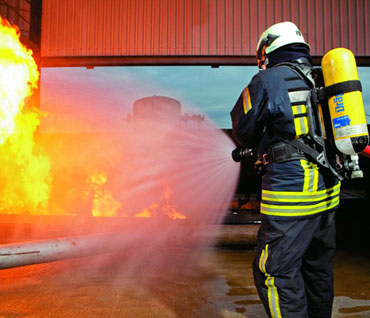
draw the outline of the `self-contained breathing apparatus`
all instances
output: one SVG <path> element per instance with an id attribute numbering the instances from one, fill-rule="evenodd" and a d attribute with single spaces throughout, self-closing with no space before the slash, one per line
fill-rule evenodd
<path id="1" fill-rule="evenodd" d="M 310 89 L 307 99 L 308 134 L 297 139 L 284 139 L 284 142 L 274 145 L 275 149 L 271 150 L 258 159 L 258 166 L 271 162 L 282 162 L 286 157 L 290 160 L 307 156 L 320 165 L 328 169 L 341 180 L 345 179 L 364 177 L 359 165 L 358 154 L 364 150 L 369 142 L 369 138 L 361 91 L 363 91 L 358 76 L 355 59 L 350 49 L 338 48 L 330 51 L 323 57 L 321 67 L 314 67 L 307 74 L 293 63 L 284 62 L 277 65 L 290 67 L 307 83 Z M 245 149 L 235 148 L 232 153 L 232 158 L 238 162 L 245 158 L 255 158 L 256 153 L 255 149 Z M 279 150 L 281 154 L 279 159 Z"/>

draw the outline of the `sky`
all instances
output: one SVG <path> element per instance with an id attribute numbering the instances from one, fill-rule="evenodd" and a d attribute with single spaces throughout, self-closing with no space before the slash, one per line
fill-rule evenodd
<path id="1" fill-rule="evenodd" d="M 102 131 L 111 130 L 126 124 L 125 118 L 132 113 L 132 105 L 135 100 L 154 95 L 175 98 L 182 104 L 182 113 L 188 113 L 205 115 L 206 119 L 212 121 L 220 128 L 231 128 L 230 111 L 244 88 L 258 71 L 257 66 L 227 66 L 216 68 L 212 68 L 208 66 L 194 66 L 130 67 L 97 67 L 93 69 L 79 68 L 41 68 L 41 109 L 46 114 L 41 123 L 41 131 L 51 132 L 76 131 Z M 358 72 L 363 88 L 363 96 L 367 121 L 370 124 L 370 73 L 367 67 L 358 67 Z"/>

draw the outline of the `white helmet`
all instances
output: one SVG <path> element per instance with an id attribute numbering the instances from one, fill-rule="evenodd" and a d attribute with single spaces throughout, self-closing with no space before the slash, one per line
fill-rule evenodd
<path id="1" fill-rule="evenodd" d="M 259 39 L 256 50 L 257 56 L 257 61 L 259 68 L 263 65 L 266 59 L 266 55 L 286 45 L 297 43 L 305 44 L 309 49 L 310 47 L 305 41 L 300 31 L 294 23 L 288 21 L 279 23 L 273 25 L 263 32 Z"/>

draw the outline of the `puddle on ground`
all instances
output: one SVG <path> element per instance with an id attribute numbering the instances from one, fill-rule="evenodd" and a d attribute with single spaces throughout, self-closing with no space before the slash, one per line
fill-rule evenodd
<path id="1" fill-rule="evenodd" d="M 216 250 L 212 256 L 212 262 L 216 266 L 219 277 L 218 290 L 224 292 L 224 295 L 217 295 L 219 309 L 228 312 L 225 317 L 229 317 L 230 312 L 239 313 L 236 317 L 263 318 L 267 317 L 265 313 L 254 286 L 251 266 L 254 256 L 254 250 Z M 332 318 L 370 318 L 370 259 L 365 256 L 358 255 L 350 251 L 343 249 L 338 249 L 333 259 L 333 263 L 335 274 L 335 296 L 333 308 Z"/>
<path id="2" fill-rule="evenodd" d="M 334 257 L 333 263 L 335 275 L 335 296 L 333 312 L 333 318 L 370 318 L 370 258 L 364 254 L 357 253 L 344 249 L 338 249 Z"/>
<path id="3" fill-rule="evenodd" d="M 107 317 L 112 318 L 142 318 L 146 317 L 157 318 L 243 318 L 267 318 L 253 283 L 252 264 L 254 253 L 252 249 L 241 250 L 219 249 L 211 249 L 204 266 L 193 273 L 184 273 L 184 275 L 170 278 L 164 273 L 159 277 L 155 277 L 151 286 L 141 286 L 138 282 L 121 280 L 116 269 L 124 266 L 124 260 L 109 266 L 102 266 L 96 270 L 86 271 L 90 258 L 79 259 L 22 267 L 0 271 L 0 317 L 55 318 L 79 318 L 84 315 L 93 318 Z M 370 260 L 366 257 L 361 257 L 347 251 L 338 250 L 334 258 L 335 282 L 335 298 L 332 318 L 370 318 Z"/>
<path id="4" fill-rule="evenodd" d="M 257 291 L 254 286 L 252 268 L 252 261 L 254 257 L 254 250 L 224 250 L 220 249 L 215 251 L 211 256 L 211 262 L 214 270 L 217 276 L 212 283 L 214 284 L 212 297 L 217 299 L 217 305 L 222 317 L 228 318 L 233 317 L 264 318 L 266 317 L 262 304 L 258 296 Z"/>
<path id="5" fill-rule="evenodd" d="M 345 296 L 336 296 L 335 299 L 334 304 L 333 317 L 338 318 L 350 318 L 365 317 L 370 318 L 370 300 L 355 299 Z"/>

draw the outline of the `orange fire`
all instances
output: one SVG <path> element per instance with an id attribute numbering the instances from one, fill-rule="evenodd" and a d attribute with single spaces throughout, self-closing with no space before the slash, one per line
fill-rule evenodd
<path id="1" fill-rule="evenodd" d="M 91 198 L 92 202 L 92 216 L 97 217 L 109 217 L 126 216 L 128 215 L 117 214 L 122 205 L 119 201 L 114 198 L 107 185 L 108 177 L 106 173 L 95 171 L 93 171 L 87 179 L 86 182 L 88 185 L 88 191 L 85 193 L 87 198 Z M 137 218 L 154 218 L 165 214 L 169 219 L 177 220 L 186 219 L 186 216 L 179 212 L 170 202 L 172 194 L 172 191 L 167 182 L 165 185 L 164 194 L 161 203 L 154 203 L 133 215 Z"/>
<path id="2" fill-rule="evenodd" d="M 182 214 L 178 211 L 176 209 L 173 205 L 170 204 L 170 200 L 172 195 L 172 191 L 167 181 L 165 184 L 163 202 L 159 204 L 152 204 L 148 207 L 150 208 L 145 208 L 140 212 L 136 214 L 135 213 L 135 217 L 140 218 L 149 218 L 154 217 L 161 213 L 169 217 L 169 218 L 174 220 L 179 219 L 186 219 L 186 216 Z"/>
<path id="3" fill-rule="evenodd" d="M 89 192 L 93 192 L 93 200 L 92 215 L 100 217 L 110 217 L 117 216 L 117 212 L 121 205 L 121 203 L 115 199 L 105 186 L 107 179 L 107 174 L 94 171 L 88 179 L 86 180 L 90 188 Z"/>
<path id="4" fill-rule="evenodd" d="M 186 219 L 186 216 L 185 216 L 179 212 L 171 205 L 169 203 L 172 196 L 172 191 L 168 183 L 169 182 L 166 182 L 165 187 L 164 197 L 165 199 L 165 205 L 163 206 L 163 210 L 168 217 L 175 220 L 176 219 Z"/>
<path id="5" fill-rule="evenodd" d="M 29 99 L 37 85 L 39 77 L 37 66 L 32 56 L 32 51 L 23 46 L 19 40 L 20 34 L 18 29 L 7 21 L 0 17 L 0 167 L 0 178 L 1 182 L 0 191 L 0 213 L 19 213 L 42 214 L 46 212 L 50 191 L 50 164 L 48 159 L 34 141 L 34 134 L 40 122 L 40 111 L 32 105 Z"/>
<path id="6" fill-rule="evenodd" d="M 169 218 L 174 220 L 179 219 L 186 219 L 186 216 L 177 211 L 176 209 L 170 206 L 167 210 L 166 213 Z"/>
<path id="7" fill-rule="evenodd" d="M 140 218 L 149 218 L 153 217 L 157 214 L 159 205 L 157 204 L 152 204 L 147 208 L 145 208 L 140 212 L 136 214 L 135 213 L 135 217 Z"/>
<path id="8" fill-rule="evenodd" d="M 32 102 L 30 98 L 38 85 L 39 75 L 37 66 L 32 56 L 32 51 L 23 46 L 19 39 L 20 35 L 18 28 L 0 17 L 0 168 L 0 214 L 49 214 L 50 212 L 63 214 L 62 208 L 49 210 L 53 204 L 49 204 L 52 180 L 50 160 L 35 141 L 35 133 L 40 123 L 41 112 Z M 107 172 L 92 171 L 86 180 L 80 179 L 87 188 L 81 192 L 75 191 L 91 203 L 91 216 L 103 217 L 128 216 L 118 212 L 123 204 L 115 199 L 109 188 Z M 171 219 L 186 219 L 186 216 L 179 212 L 171 202 L 172 190 L 166 181 L 163 196 L 158 203 L 154 203 L 134 216 L 138 218 L 151 218 L 161 216 L 165 216 Z"/>

